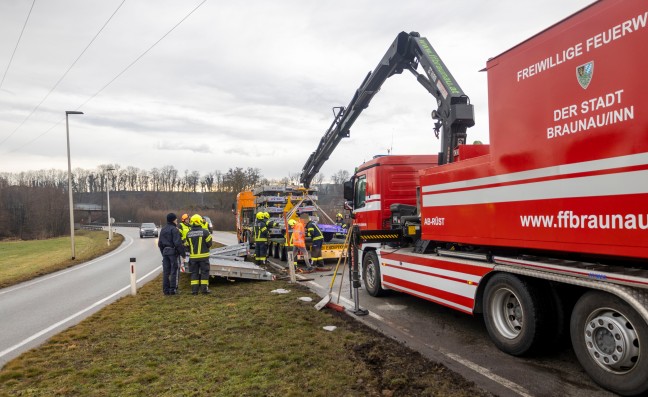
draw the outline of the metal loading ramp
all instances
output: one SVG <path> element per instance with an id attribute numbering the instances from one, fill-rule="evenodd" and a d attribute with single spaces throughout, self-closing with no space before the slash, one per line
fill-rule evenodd
<path id="1" fill-rule="evenodd" d="M 209 261 L 210 265 L 210 276 L 216 276 L 228 278 L 235 278 L 270 281 L 274 279 L 272 273 L 250 262 L 245 262 L 245 258 L 249 253 L 249 245 L 247 241 L 243 243 L 226 246 L 214 249 L 210 251 Z"/>

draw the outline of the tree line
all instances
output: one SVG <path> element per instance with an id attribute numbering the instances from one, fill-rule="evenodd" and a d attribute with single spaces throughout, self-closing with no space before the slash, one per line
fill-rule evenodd
<path id="1" fill-rule="evenodd" d="M 240 167 L 231 168 L 224 172 L 218 170 L 201 175 L 198 171 L 192 171 L 186 170 L 182 173 L 171 165 L 145 170 L 130 166 L 122 168 L 119 164 L 104 164 L 93 170 L 77 168 L 72 171 L 72 192 L 77 193 L 91 193 L 104 191 L 108 188 L 113 191 L 168 192 L 238 192 L 251 189 L 261 185 L 284 184 L 298 184 L 300 173 L 289 173 L 287 177 L 279 179 L 270 179 L 264 178 L 259 169 L 250 167 L 244 169 Z M 52 169 L 48 170 L 28 171 L 16 173 L 0 173 L 0 186 L 45 187 L 67 189 L 68 185 L 68 176 L 67 171 Z M 341 170 L 331 176 L 332 183 L 339 184 L 349 178 L 348 170 Z M 314 179 L 313 184 L 318 185 L 324 182 L 325 176 L 320 173 Z"/>
<path id="2" fill-rule="evenodd" d="M 213 211 L 210 217 L 223 219 L 223 227 L 229 227 L 228 212 L 236 193 L 264 185 L 298 185 L 300 173 L 291 173 L 280 180 L 263 178 L 258 168 L 231 168 L 226 172 L 215 171 L 202 175 L 196 171 L 181 173 L 171 165 L 146 171 L 131 166 L 123 168 L 118 165 L 101 165 L 94 170 L 76 169 L 72 172 L 72 189 L 75 204 L 84 195 L 96 196 L 97 204 L 102 202 L 108 187 L 113 194 L 111 202 L 115 217 L 122 206 L 123 216 L 134 222 L 152 221 L 151 217 L 160 218 L 167 209 Z M 14 173 L 0 173 L 0 238 L 43 239 L 69 234 L 69 204 L 67 171 L 52 169 Z M 191 193 L 200 195 L 202 203 L 195 204 L 195 197 L 175 205 L 168 201 L 168 197 L 151 196 L 138 200 L 131 197 L 119 197 L 119 192 L 130 193 Z M 348 171 L 340 170 L 330 179 L 339 186 L 350 177 Z M 325 176 L 319 173 L 313 180 L 313 185 L 322 185 Z M 75 216 L 77 221 L 83 218 Z M 210 193 L 218 195 L 209 197 Z"/>

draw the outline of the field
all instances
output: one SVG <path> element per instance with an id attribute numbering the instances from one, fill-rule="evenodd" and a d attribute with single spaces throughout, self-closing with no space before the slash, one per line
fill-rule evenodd
<path id="1" fill-rule="evenodd" d="M 123 235 L 114 234 L 112 244 L 108 246 L 107 241 L 108 231 L 100 231 L 78 230 L 75 234 L 75 260 L 71 260 L 71 242 L 69 236 L 43 240 L 17 241 L 0 241 L 0 289 L 38 276 L 54 272 L 78 264 L 85 262 L 102 255 L 118 247 L 123 240 Z"/>
<path id="2" fill-rule="evenodd" d="M 438 363 L 431 362 L 412 350 L 364 326 L 346 314 L 328 310 L 316 311 L 313 306 L 320 299 L 305 287 L 283 281 L 231 281 L 212 279 L 212 295 L 191 296 L 188 275 L 182 274 L 180 286 L 182 294 L 175 296 L 163 296 L 160 291 L 160 277 L 142 287 L 136 296 L 125 297 L 71 328 L 57 335 L 41 346 L 11 361 L 0 370 L 0 396 L 305 396 L 485 396 L 490 395 Z M 64 251 L 59 255 L 68 255 L 70 246 L 40 242 L 41 252 Z M 91 239 L 96 247 L 81 250 L 96 252 L 105 245 L 105 239 Z M 272 292 L 279 289 L 289 290 L 285 295 Z M 337 327 L 332 331 L 324 330 L 327 325 Z M 299 298 L 312 298 L 310 303 Z"/>

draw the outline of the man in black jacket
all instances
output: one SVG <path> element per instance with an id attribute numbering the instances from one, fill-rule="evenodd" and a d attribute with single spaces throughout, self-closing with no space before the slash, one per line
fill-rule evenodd
<path id="1" fill-rule="evenodd" d="M 179 267 L 178 266 L 178 256 L 185 256 L 185 249 L 180 232 L 177 227 L 177 216 L 173 213 L 167 214 L 167 223 L 159 233 L 158 246 L 163 257 L 163 282 L 162 287 L 164 295 L 173 295 L 177 294 L 178 278 Z"/>

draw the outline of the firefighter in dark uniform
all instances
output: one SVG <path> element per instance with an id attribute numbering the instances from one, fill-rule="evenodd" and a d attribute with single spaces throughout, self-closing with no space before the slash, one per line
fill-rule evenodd
<path id="1" fill-rule="evenodd" d="M 206 295 L 212 292 L 209 289 L 209 272 L 210 268 L 209 261 L 210 248 L 212 244 L 212 237 L 208 230 L 204 229 L 202 225 L 203 221 L 202 217 L 197 214 L 193 214 L 190 219 L 191 228 L 188 232 L 186 236 L 189 252 L 190 261 L 189 266 L 191 273 L 191 280 L 192 294 L 197 295 L 199 291 Z"/>
<path id="2" fill-rule="evenodd" d="M 322 253 L 322 246 L 324 238 L 323 234 L 317 225 L 312 221 L 308 215 L 304 213 L 300 216 L 306 223 L 305 229 L 306 231 L 306 235 L 311 238 L 311 259 L 312 263 L 316 268 L 320 268 L 324 266 L 323 258 Z"/>
<path id="3" fill-rule="evenodd" d="M 266 223 L 265 218 L 265 213 L 261 211 L 257 213 L 256 218 L 253 229 L 255 246 L 255 260 L 256 264 L 260 266 L 266 264 L 267 254 L 267 244 L 269 233 Z"/>
<path id="4" fill-rule="evenodd" d="M 163 257 L 163 278 L 162 287 L 164 295 L 173 295 L 177 294 L 179 263 L 178 259 L 185 255 L 185 249 L 180 232 L 177 227 L 177 216 L 173 213 L 167 214 L 167 223 L 159 233 L 158 246 Z"/>

